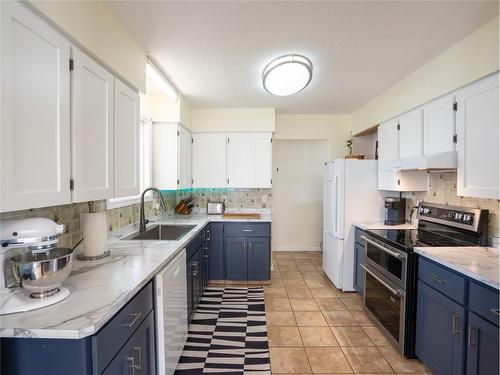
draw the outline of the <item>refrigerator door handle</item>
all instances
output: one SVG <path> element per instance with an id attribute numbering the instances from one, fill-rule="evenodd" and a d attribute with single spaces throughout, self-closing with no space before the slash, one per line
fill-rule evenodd
<path id="1" fill-rule="evenodd" d="M 338 234 L 338 177 L 336 174 L 335 178 L 334 187 L 334 213 L 334 235 L 337 236 Z"/>

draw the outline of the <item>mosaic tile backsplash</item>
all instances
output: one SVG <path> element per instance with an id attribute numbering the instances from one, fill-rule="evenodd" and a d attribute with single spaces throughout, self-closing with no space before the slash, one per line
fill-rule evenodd
<path id="1" fill-rule="evenodd" d="M 205 212 L 207 198 L 211 201 L 220 201 L 226 198 L 226 207 L 230 209 L 241 208 L 271 208 L 272 197 L 271 189 L 194 189 L 182 191 L 163 191 L 162 194 L 168 211 L 173 212 L 178 201 L 192 194 L 195 201 L 196 212 Z M 15 219 L 37 217 L 44 217 L 66 226 L 66 233 L 61 236 L 59 243 L 60 247 L 73 247 L 82 237 L 80 225 L 80 213 L 89 213 L 89 202 L 84 202 L 65 205 L 24 210 L 4 213 L 0 213 L 0 219 Z M 107 210 L 107 218 L 108 232 L 139 222 L 140 204 L 136 204 L 128 206 Z M 145 213 L 146 219 L 159 214 L 157 201 L 153 200 L 145 203 Z M 106 200 L 92 201 L 93 212 L 100 212 L 106 210 Z"/>
<path id="2" fill-rule="evenodd" d="M 456 172 L 439 173 L 435 172 L 430 174 L 430 188 L 428 192 L 411 192 L 403 193 L 403 197 L 407 198 L 407 215 L 409 215 L 413 206 L 415 206 L 417 201 L 422 201 L 445 204 L 464 207 L 489 209 L 489 219 L 488 232 L 490 236 L 496 237 L 500 237 L 500 227 L 499 215 L 500 201 L 492 199 L 486 199 L 457 196 L 457 176 Z"/>

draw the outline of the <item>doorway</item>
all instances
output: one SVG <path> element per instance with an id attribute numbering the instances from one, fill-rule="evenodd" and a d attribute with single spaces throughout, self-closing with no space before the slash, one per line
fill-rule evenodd
<path id="1" fill-rule="evenodd" d="M 323 224 L 323 170 L 324 164 L 330 158 L 329 142 L 320 140 L 275 140 L 273 144 L 273 212 L 272 235 L 272 249 L 276 251 L 314 251 L 320 250 L 320 244 L 322 240 Z"/>

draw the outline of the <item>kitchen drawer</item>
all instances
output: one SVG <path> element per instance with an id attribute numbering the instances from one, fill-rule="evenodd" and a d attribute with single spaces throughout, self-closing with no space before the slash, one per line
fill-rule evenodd
<path id="1" fill-rule="evenodd" d="M 365 234 L 365 231 L 357 227 L 355 229 L 355 242 L 362 246 L 366 245 L 365 244 L 365 242 L 362 238 L 361 240 L 361 236 Z"/>
<path id="2" fill-rule="evenodd" d="M 188 262 L 191 258 L 201 246 L 203 241 L 202 240 L 202 232 L 199 232 L 189 243 L 186 248 L 186 259 Z"/>
<path id="3" fill-rule="evenodd" d="M 442 293 L 463 305 L 465 301 L 466 279 L 463 277 L 441 266 L 420 257 L 419 260 L 419 268 L 418 275 L 419 279 L 431 286 Z"/>
<path id="4" fill-rule="evenodd" d="M 270 225 L 267 223 L 224 223 L 224 233 L 225 237 L 270 237 Z"/>
<path id="5" fill-rule="evenodd" d="M 130 338 L 121 349 L 109 365 L 102 374 L 103 375 L 131 374 L 138 375 L 152 375 L 156 374 L 155 355 L 155 332 L 154 313 L 151 312 L 138 327 Z"/>
<path id="6" fill-rule="evenodd" d="M 469 308 L 473 311 L 478 315 L 484 318 L 494 324 L 498 326 L 499 324 L 499 294 L 498 292 L 474 282 L 470 282 L 469 291 Z"/>
<path id="7" fill-rule="evenodd" d="M 152 283 L 150 283 L 145 287 L 119 312 L 94 336 L 92 336 L 92 353 L 94 360 L 94 365 L 95 373 L 101 373 L 103 369 L 107 366 L 120 349 L 146 317 L 153 308 L 153 292 Z"/>

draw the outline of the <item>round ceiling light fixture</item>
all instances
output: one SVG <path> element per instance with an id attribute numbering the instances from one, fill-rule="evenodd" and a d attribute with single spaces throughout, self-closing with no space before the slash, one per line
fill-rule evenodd
<path id="1" fill-rule="evenodd" d="M 271 94 L 278 96 L 288 96 L 299 92 L 305 88 L 310 82 L 312 78 L 312 64 L 310 60 L 302 55 L 294 54 L 289 54 L 277 58 L 271 61 L 264 69 L 262 77 L 264 89 Z"/>

